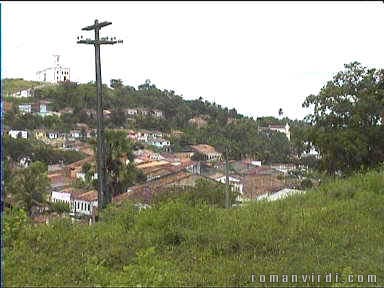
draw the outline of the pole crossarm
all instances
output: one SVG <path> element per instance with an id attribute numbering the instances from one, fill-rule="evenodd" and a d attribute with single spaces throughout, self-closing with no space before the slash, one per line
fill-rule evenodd
<path id="1" fill-rule="evenodd" d="M 123 43 L 122 40 L 117 41 L 117 40 L 112 41 L 106 40 L 98 40 L 100 41 L 92 40 L 81 40 L 77 41 L 77 44 L 88 44 L 97 45 L 108 44 L 112 44 Z"/>
<path id="2" fill-rule="evenodd" d="M 112 22 L 105 21 L 100 23 L 99 23 L 82 28 L 83 31 L 87 31 L 92 30 L 99 29 L 101 28 L 112 24 Z"/>

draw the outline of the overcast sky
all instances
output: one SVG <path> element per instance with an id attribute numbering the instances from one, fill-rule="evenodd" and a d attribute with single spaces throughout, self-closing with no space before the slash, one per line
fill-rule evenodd
<path id="1" fill-rule="evenodd" d="M 277 116 L 279 107 L 283 109 L 285 115 L 293 119 L 302 119 L 309 111 L 302 108 L 301 104 L 309 94 L 316 93 L 334 74 L 343 69 L 343 64 L 358 61 L 371 68 L 384 68 L 384 4 L 380 1 L 372 2 L 78 2 L 2 2 L 2 78 L 21 78 L 35 80 L 37 71 L 53 65 L 53 54 L 61 54 L 60 63 L 71 68 L 71 80 L 83 83 L 95 80 L 94 49 L 91 45 L 76 44 L 77 35 L 93 38 L 92 32 L 81 31 L 82 27 L 93 24 L 94 20 L 110 21 L 114 24 L 101 29 L 101 37 L 114 36 L 123 40 L 123 44 L 101 46 L 102 81 L 108 85 L 111 78 L 121 78 L 125 85 L 138 86 L 149 78 L 158 88 L 172 90 L 187 99 L 203 98 L 230 108 L 236 108 L 239 113 L 250 116 Z"/>

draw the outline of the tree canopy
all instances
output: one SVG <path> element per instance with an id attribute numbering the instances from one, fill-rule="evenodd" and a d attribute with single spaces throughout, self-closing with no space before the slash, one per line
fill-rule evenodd
<path id="1" fill-rule="evenodd" d="M 306 120 L 310 125 L 307 136 L 309 141 L 317 147 L 322 157 L 322 168 L 333 174 L 338 171 L 349 172 L 364 167 L 372 167 L 384 161 L 384 128 L 383 124 L 384 110 L 384 69 L 369 69 L 356 62 L 345 65 L 345 70 L 337 73 L 320 91 L 317 95 L 308 95 L 302 107 L 313 107 L 313 113 L 307 116 Z"/>
<path id="2" fill-rule="evenodd" d="M 37 161 L 32 163 L 29 167 L 23 169 L 19 169 L 13 172 L 9 183 L 6 190 L 8 195 L 10 195 L 12 199 L 11 200 L 14 204 L 14 206 L 27 210 L 30 216 L 32 213 L 32 208 L 35 206 L 41 206 L 46 203 L 48 194 L 48 189 L 50 185 L 47 174 L 47 165 L 41 162 Z"/>

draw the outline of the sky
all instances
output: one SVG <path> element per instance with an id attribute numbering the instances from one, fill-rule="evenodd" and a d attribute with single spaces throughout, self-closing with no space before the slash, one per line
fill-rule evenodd
<path id="1" fill-rule="evenodd" d="M 110 26 L 101 29 L 100 37 L 113 36 L 123 40 L 123 44 L 101 46 L 102 82 L 108 84 L 111 78 L 121 78 L 124 84 L 137 87 L 148 79 L 160 89 L 172 90 L 186 99 L 202 98 L 229 108 L 235 108 L 240 113 L 251 117 L 272 116 L 277 117 L 279 108 L 283 109 L 284 115 L 292 119 L 301 119 L 312 111 L 302 108 L 302 104 L 308 95 L 317 93 L 339 71 L 344 70 L 344 64 L 357 61 L 370 68 L 384 68 L 384 2 L 247 2 L 201 2 L 197 1 L 163 2 L 109 2 L 105 1 L 85 2 L 13 2 L 1 1 L 2 78 L 22 78 L 35 81 L 37 71 L 53 66 L 54 54 L 60 55 L 61 65 L 71 68 L 71 80 L 81 83 L 95 81 L 94 46 L 75 43 L 77 36 L 82 35 L 86 38 L 94 38 L 93 31 L 80 31 L 83 27 L 93 24 L 95 19 L 113 22 Z"/>

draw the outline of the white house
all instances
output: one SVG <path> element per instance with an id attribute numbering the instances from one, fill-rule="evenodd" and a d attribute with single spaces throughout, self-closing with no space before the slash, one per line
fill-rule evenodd
<path id="1" fill-rule="evenodd" d="M 162 132 L 156 131 L 141 130 L 136 133 L 136 139 L 139 141 L 147 143 L 154 138 L 162 138 L 163 136 Z"/>
<path id="2" fill-rule="evenodd" d="M 297 168 L 295 164 L 289 163 L 274 163 L 276 164 L 271 164 L 270 167 L 271 168 L 283 173 L 284 174 L 286 175 L 289 172 L 296 169 Z"/>
<path id="3" fill-rule="evenodd" d="M 72 197 L 71 206 L 71 210 L 72 214 L 79 215 L 85 215 L 90 216 L 92 215 L 94 210 L 98 205 L 98 198 L 97 191 L 93 190 L 79 195 L 75 195 Z"/>
<path id="4" fill-rule="evenodd" d="M 23 114 L 27 113 L 31 113 L 32 111 L 32 105 L 30 104 L 20 104 L 18 107 L 19 111 Z"/>
<path id="5" fill-rule="evenodd" d="M 137 136 L 137 140 L 142 142 L 146 142 L 148 141 L 149 133 L 148 131 L 140 131 L 136 134 Z"/>
<path id="6" fill-rule="evenodd" d="M 52 191 L 51 198 L 51 202 L 62 202 L 66 203 L 70 205 L 71 203 L 71 193 L 69 192 L 60 191 L 62 192 L 54 191 Z"/>
<path id="7" fill-rule="evenodd" d="M 206 144 L 200 144 L 196 145 L 192 145 L 191 147 L 193 151 L 203 155 L 204 159 L 208 161 L 217 161 L 221 159 L 222 158 L 222 154 L 216 151 L 214 147 Z"/>
<path id="8" fill-rule="evenodd" d="M 239 193 L 243 194 L 243 183 L 242 185 L 241 180 L 232 176 L 228 176 L 229 180 L 229 184 L 233 187 L 233 191 L 239 192 Z M 215 180 L 224 184 L 226 183 L 226 177 L 225 175 L 216 179 Z"/>
<path id="9" fill-rule="evenodd" d="M 302 157 L 308 157 L 313 156 L 317 158 L 318 159 L 320 159 L 320 155 L 318 151 L 315 148 L 312 143 L 310 143 L 306 141 L 304 144 L 305 145 L 308 147 L 309 147 L 309 151 L 304 151 L 301 156 Z"/>
<path id="10" fill-rule="evenodd" d="M 125 114 L 126 115 L 130 116 L 134 116 L 138 114 L 138 110 L 135 108 L 127 108 L 123 110 Z"/>
<path id="11" fill-rule="evenodd" d="M 84 215 L 91 216 L 94 208 L 98 206 L 97 199 L 97 191 L 93 190 L 80 194 L 71 190 L 66 189 L 61 191 L 52 191 L 51 196 L 51 202 L 57 203 L 58 202 L 67 203 L 70 207 L 70 214 L 79 216 Z"/>
<path id="12" fill-rule="evenodd" d="M 168 140 L 166 140 L 162 138 L 153 138 L 149 140 L 149 144 L 152 145 L 153 145 L 159 148 L 162 148 L 170 146 L 170 141 Z"/>
<path id="13" fill-rule="evenodd" d="M 81 131 L 79 130 L 71 130 L 70 132 L 70 136 L 69 134 L 70 138 L 72 138 L 77 139 L 81 137 Z"/>
<path id="14" fill-rule="evenodd" d="M 154 138 L 161 138 L 163 137 L 163 133 L 159 131 L 149 131 L 149 137 Z"/>
<path id="15" fill-rule="evenodd" d="M 259 167 L 263 166 L 262 165 L 262 161 L 256 160 L 252 161 L 251 160 L 251 165 Z"/>
<path id="16" fill-rule="evenodd" d="M 66 67 L 63 67 L 59 62 L 60 56 L 58 55 L 54 55 L 55 59 L 54 67 L 50 67 L 37 72 L 36 74 L 37 76 L 37 80 L 41 82 L 59 83 L 60 82 L 69 81 L 70 79 L 70 68 Z"/>
<path id="17" fill-rule="evenodd" d="M 10 130 L 8 133 L 10 136 L 11 137 L 16 139 L 19 138 L 27 139 L 28 137 L 28 132 L 25 130 Z"/>
<path id="18" fill-rule="evenodd" d="M 239 192 L 239 194 L 236 199 L 238 202 L 242 201 L 243 189 L 243 184 L 240 179 L 233 176 L 228 176 L 229 184 L 231 186 L 231 190 L 235 192 Z M 221 174 L 217 174 L 210 176 L 210 178 L 216 181 L 221 183 L 226 184 L 226 176 Z"/>
<path id="19" fill-rule="evenodd" d="M 47 135 L 48 138 L 51 139 L 55 139 L 59 138 L 59 133 L 57 132 L 48 132 Z"/>
<path id="20" fill-rule="evenodd" d="M 30 89 L 26 89 L 18 91 L 12 94 L 12 97 L 18 98 L 27 97 L 32 97 L 33 95 L 33 89 L 29 88 Z"/>
<path id="21" fill-rule="evenodd" d="M 30 157 L 29 156 L 26 156 L 22 157 L 19 161 L 18 165 L 23 168 L 27 168 L 31 163 L 32 161 Z"/>
<path id="22" fill-rule="evenodd" d="M 263 200 L 272 201 L 282 199 L 287 197 L 291 195 L 305 193 L 305 191 L 304 190 L 290 189 L 285 188 L 275 193 L 271 194 L 267 193 L 268 194 L 259 195 L 261 196 L 257 197 L 257 200 Z"/>
<path id="23" fill-rule="evenodd" d="M 269 125 L 268 128 L 269 130 L 276 131 L 280 132 L 285 134 L 289 141 L 290 139 L 290 127 L 288 123 L 287 122 L 285 126 L 283 125 Z"/>
<path id="24" fill-rule="evenodd" d="M 85 179 L 86 173 L 81 172 L 77 172 L 76 174 L 76 178 L 80 179 L 84 181 L 87 180 Z M 91 176 L 91 180 L 96 180 L 97 178 L 97 173 L 94 173 L 92 177 Z"/>
<path id="25" fill-rule="evenodd" d="M 163 113 L 162 111 L 157 109 L 153 109 L 152 111 L 151 109 L 151 115 L 157 118 L 163 118 Z"/>
<path id="26" fill-rule="evenodd" d="M 139 115 L 140 114 L 146 116 L 150 114 L 150 110 L 145 108 L 138 108 L 137 110 Z"/>

